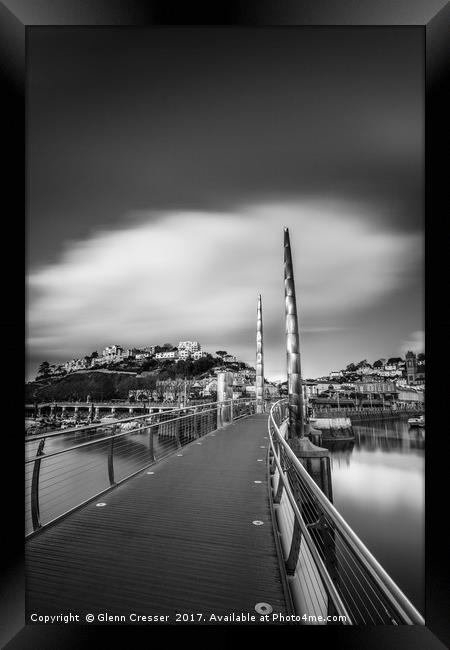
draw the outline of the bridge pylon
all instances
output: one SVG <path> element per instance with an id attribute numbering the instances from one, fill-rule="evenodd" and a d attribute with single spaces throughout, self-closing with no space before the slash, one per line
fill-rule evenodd
<path id="1" fill-rule="evenodd" d="M 255 387 L 256 395 L 256 413 L 263 413 L 264 409 L 264 368 L 263 345 L 263 332 L 262 309 L 261 293 L 258 298 L 257 309 L 256 338 L 256 374 L 255 381 L 256 383 Z"/>
<path id="2" fill-rule="evenodd" d="M 310 473 L 325 493 L 331 498 L 331 470 L 329 461 L 330 453 L 327 449 L 314 445 L 307 436 L 312 430 L 310 424 L 306 422 L 301 372 L 300 353 L 300 341 L 293 266 L 289 232 L 288 228 L 284 228 L 284 265 L 285 299 L 286 341 L 287 365 L 288 399 L 289 418 L 288 427 L 288 442 L 299 459 L 309 459 L 307 464 Z"/>

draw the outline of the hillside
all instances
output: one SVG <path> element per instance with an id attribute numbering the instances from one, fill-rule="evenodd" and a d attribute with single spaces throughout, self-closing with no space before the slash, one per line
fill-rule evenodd
<path id="1" fill-rule="evenodd" d="M 25 386 L 25 401 L 29 403 L 36 401 L 51 401 L 76 400 L 85 401 L 89 394 L 92 400 L 126 399 L 130 390 L 140 388 L 152 388 L 156 386 L 157 373 L 146 373 L 142 376 L 114 371 L 107 372 L 101 371 L 82 371 L 70 374 L 58 379 L 49 379 L 44 382 L 40 381 L 30 383 Z"/>
<path id="2" fill-rule="evenodd" d="M 197 378 L 207 375 L 212 368 L 222 362 L 219 358 L 209 355 L 195 362 L 182 362 L 174 363 L 166 362 L 160 363 L 148 362 L 137 368 L 126 367 L 116 365 L 113 369 L 81 370 L 58 378 L 44 377 L 25 385 L 25 403 L 48 401 L 54 401 L 76 400 L 85 401 L 89 394 L 92 401 L 103 401 L 113 399 L 127 399 L 130 390 L 143 389 L 155 389 L 157 381 L 182 378 L 188 379 Z M 230 370 L 246 365 L 244 363 L 230 364 Z"/>

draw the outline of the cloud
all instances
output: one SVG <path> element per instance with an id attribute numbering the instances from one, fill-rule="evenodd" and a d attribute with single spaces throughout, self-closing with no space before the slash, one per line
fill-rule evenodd
<path id="1" fill-rule="evenodd" d="M 283 226 L 289 226 L 294 259 L 297 296 L 302 332 L 330 332 L 346 321 L 351 325 L 354 314 L 372 305 L 388 293 L 401 291 L 421 262 L 423 237 L 417 233 L 397 233 L 371 225 L 369 209 L 352 203 L 312 200 L 244 206 L 232 212 L 214 213 L 186 211 L 174 211 L 158 214 L 142 212 L 127 215 L 127 225 L 110 231 L 100 231 L 88 239 L 70 243 L 57 262 L 30 271 L 28 278 L 28 352 L 30 356 L 44 358 L 60 351 L 63 358 L 92 351 L 93 347 L 116 342 L 127 347 L 193 338 L 213 350 L 221 348 L 243 354 L 252 362 L 257 293 L 262 293 L 265 330 L 278 334 L 281 344 L 284 333 Z"/>
<path id="2" fill-rule="evenodd" d="M 405 355 L 407 351 L 411 351 L 417 353 L 424 352 L 425 348 L 425 332 L 422 330 L 418 330 L 413 332 L 409 335 L 408 339 L 402 341 L 400 345 L 399 350 L 402 355 Z"/>

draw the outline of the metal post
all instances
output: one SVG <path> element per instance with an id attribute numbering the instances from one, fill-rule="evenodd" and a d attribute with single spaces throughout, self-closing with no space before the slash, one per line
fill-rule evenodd
<path id="1" fill-rule="evenodd" d="M 229 401 L 232 396 L 232 373 L 228 372 L 220 372 L 217 376 L 217 410 L 218 424 L 217 428 L 222 428 L 230 423 L 230 412 Z"/>
<path id="2" fill-rule="evenodd" d="M 114 449 L 115 435 L 113 431 L 111 438 L 110 447 L 109 445 L 108 464 L 108 473 L 110 484 L 111 486 L 115 484 L 114 475 Z"/>
<path id="3" fill-rule="evenodd" d="M 41 461 L 41 457 L 43 454 L 43 450 L 45 443 L 45 439 L 42 439 L 39 444 L 37 451 L 33 469 L 31 488 L 31 509 L 33 529 L 36 530 L 41 527 L 40 517 L 39 496 L 39 481 Z"/>
<path id="4" fill-rule="evenodd" d="M 289 229 L 284 228 L 284 262 L 285 296 L 286 339 L 287 361 L 287 369 L 289 412 L 289 438 L 304 438 L 304 430 L 303 400 L 300 357 L 299 334 L 294 277 L 289 234 Z"/>
<path id="5" fill-rule="evenodd" d="M 149 448 L 151 460 L 153 461 L 155 460 L 154 447 L 154 433 L 157 434 L 158 430 L 158 426 L 156 423 L 158 422 L 159 416 L 155 416 L 150 427 L 149 428 Z"/>
<path id="6" fill-rule="evenodd" d="M 262 305 L 261 294 L 258 298 L 257 309 L 256 346 L 256 384 L 255 388 L 256 392 L 256 413 L 263 413 L 264 409 L 263 399 L 264 401 L 264 372 L 263 349 L 263 332 L 262 309 Z"/>

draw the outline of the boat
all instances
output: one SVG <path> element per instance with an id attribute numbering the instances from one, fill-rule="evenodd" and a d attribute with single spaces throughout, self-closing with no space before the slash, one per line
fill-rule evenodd
<path id="1" fill-rule="evenodd" d="M 408 425 L 413 426 L 424 427 L 425 425 L 425 417 L 426 416 L 422 415 L 418 417 L 413 417 L 408 419 Z"/>

